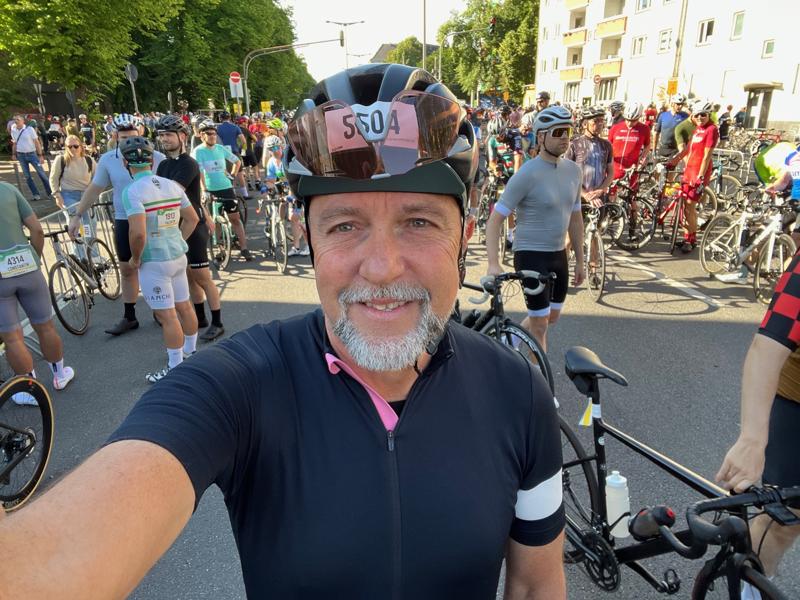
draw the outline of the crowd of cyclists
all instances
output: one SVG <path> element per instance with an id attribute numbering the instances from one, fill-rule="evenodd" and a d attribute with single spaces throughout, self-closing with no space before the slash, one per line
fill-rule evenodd
<path id="1" fill-rule="evenodd" d="M 135 304 L 140 292 L 163 332 L 166 366 L 145 375 L 147 382 L 158 383 L 196 352 L 198 341 L 212 342 L 224 334 L 221 300 L 210 269 L 209 238 L 215 233 L 213 215 L 221 211 L 229 217 L 243 261 L 253 260 L 238 203 L 254 195 L 269 194 L 286 182 L 295 193 L 285 195 L 282 217 L 292 223 L 292 255 L 312 256 L 306 219 L 313 195 L 354 196 L 371 189 L 387 194 L 441 189 L 419 174 L 421 170 L 446 164 L 455 186 L 443 193 L 463 200 L 461 234 L 469 238 L 487 185 L 502 189 L 485 225 L 488 275 L 504 271 L 499 255 L 504 245 L 512 249 L 514 270 L 556 274 L 541 294 L 525 294 L 526 316 L 523 324 L 546 350 L 548 327 L 557 321 L 565 305 L 570 280 L 577 286 L 591 273 L 592 257 L 584 257 L 584 211 L 614 202 L 615 183 L 625 176 L 635 184 L 638 170 L 651 161 L 662 161 L 685 201 L 685 221 L 679 248 L 689 256 L 698 245 L 697 203 L 712 174 L 712 152 L 727 140 L 739 117 L 702 98 L 691 103 L 679 92 L 661 111 L 634 101 L 574 109 L 552 103 L 547 92 L 540 92 L 533 107 L 470 108 L 456 105 L 432 80 L 425 94 L 446 98 L 437 105 L 464 118 L 472 137 L 461 130 L 462 120 L 454 120 L 453 137 L 467 145 L 441 149 L 431 165 L 399 167 L 388 178 L 370 178 L 377 169 L 369 160 L 338 165 L 334 175 L 326 165 L 335 153 L 331 130 L 318 147 L 306 147 L 288 134 L 293 115 L 256 114 L 251 116 L 186 114 L 108 115 L 100 137 L 82 114 L 77 122 L 53 117 L 43 138 L 22 114 L 9 126 L 15 157 L 40 171 L 45 139 L 60 152 L 48 177 L 39 172 L 47 194 L 70 213 L 69 234 L 77 237 L 101 191 L 113 190 L 114 241 L 121 272 L 123 315 L 106 333 L 121 336 L 140 327 Z M 5 297 L 16 297 L 37 331 L 57 389 L 63 389 L 76 374 L 65 362 L 50 313 L 41 306 L 46 294 L 37 256 L 42 255 L 43 230 L 26 199 L 11 185 L 0 187 L 0 246 L 6 247 L 0 282 Z M 548 465 L 519 494 L 513 539 L 525 546 L 552 544 L 564 520 L 550 482 L 558 465 Z M 20 336 L 17 318 L 0 312 L 0 330 L 14 372 L 33 376 L 32 359 Z M 331 352 L 326 353 L 327 369 L 332 375 L 342 370 L 364 386 L 375 406 L 386 404 L 392 419 L 380 414 L 388 433 L 388 450 L 394 451 L 393 428 L 405 403 L 386 402 Z M 391 298 L 338 296 L 334 303 L 363 304 L 369 310 L 390 312 L 416 298 L 414 290 L 394 290 Z M 799 158 L 793 153 L 773 188 L 790 187 L 793 200 L 800 200 L 797 167 Z M 310 104 L 294 123 L 295 132 L 327 120 L 325 106 Z M 413 381 L 430 365 L 445 359 L 427 339 L 425 362 L 406 361 Z M 348 180 L 297 198 L 304 177 L 312 190 L 316 180 Z M 374 365 L 380 359 L 353 333 L 352 347 L 365 346 L 363 364 Z M 548 510 L 534 521 L 532 506 L 544 498 Z M 347 323 L 337 322 L 333 333 L 348 341 Z M 40 196 L 27 168 L 22 167 L 35 201 Z M 422 140 L 425 124 L 422 104 L 415 105 Z M 455 251 L 462 282 L 465 247 Z M 530 523 L 547 520 L 547 530 L 524 530 Z M 792 331 L 783 345 L 795 350 L 798 336 Z M 768 315 L 762 333 L 780 329 Z M 36 401 L 19 393 L 12 400 L 20 405 Z M 349 234 L 353 223 L 347 222 L 333 233 Z M 319 324 L 306 326 L 319 338 Z M 375 143 L 361 132 L 365 148 Z M 343 214 L 358 213 L 352 206 L 339 210 Z M 563 585 L 553 575 L 552 590 Z M 313 233 L 332 244 L 318 228 Z M 533 282 L 522 282 L 525 288 L 539 287 Z M 380 159 L 394 166 L 388 153 Z M 380 182 L 394 179 L 399 187 Z"/>

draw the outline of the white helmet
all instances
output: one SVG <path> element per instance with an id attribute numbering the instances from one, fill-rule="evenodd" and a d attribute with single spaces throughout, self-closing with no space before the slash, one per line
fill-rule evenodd
<path id="1" fill-rule="evenodd" d="M 114 126 L 117 131 L 124 130 L 132 130 L 137 128 L 140 120 L 136 117 L 127 113 L 120 113 L 114 117 L 113 122 Z"/>
<path id="2" fill-rule="evenodd" d="M 672 102 L 673 100 L 673 103 L 681 104 L 685 104 L 686 102 L 686 96 L 682 93 L 676 93 L 673 97 Z"/>
<path id="3" fill-rule="evenodd" d="M 501 117 L 496 117 L 491 119 L 487 125 L 487 131 L 488 135 L 497 135 L 504 126 L 504 123 Z"/>
<path id="4" fill-rule="evenodd" d="M 532 130 L 535 139 L 540 131 L 545 131 L 558 126 L 564 126 L 573 127 L 572 113 L 563 106 L 549 106 L 538 113 L 534 121 Z"/>
<path id="5" fill-rule="evenodd" d="M 641 116 L 643 111 L 643 107 L 641 103 L 635 102 L 628 105 L 625 110 L 623 115 L 624 119 L 633 121 L 638 120 Z"/>
<path id="6" fill-rule="evenodd" d="M 692 106 L 692 114 L 703 113 L 709 113 L 712 111 L 713 107 L 712 103 L 707 100 L 697 99 Z"/>

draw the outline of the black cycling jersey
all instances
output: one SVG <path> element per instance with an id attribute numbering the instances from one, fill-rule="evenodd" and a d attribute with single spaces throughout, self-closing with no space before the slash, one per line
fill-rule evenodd
<path id="1" fill-rule="evenodd" d="M 545 545 L 563 530 L 560 435 L 553 398 L 541 374 L 517 353 L 459 325 L 451 324 L 428 365 L 413 386 L 394 430 L 387 431 L 365 386 L 336 366 L 320 310 L 291 320 L 252 327 L 200 353 L 178 367 L 145 394 L 110 440 L 136 439 L 152 441 L 168 450 L 183 464 L 195 488 L 196 502 L 213 482 L 222 489 L 240 556 L 246 589 L 250 598 L 321 598 L 494 599 L 508 536 L 525 545 Z"/>
<path id="2" fill-rule="evenodd" d="M 160 162 L 156 170 L 156 175 L 175 181 L 184 187 L 187 196 L 202 222 L 204 218 L 201 198 L 200 169 L 196 160 L 186 153 L 183 153 L 175 158 L 167 157 Z"/>

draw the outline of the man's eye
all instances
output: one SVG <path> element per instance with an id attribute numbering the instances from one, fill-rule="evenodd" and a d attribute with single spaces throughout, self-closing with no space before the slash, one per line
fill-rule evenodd
<path id="1" fill-rule="evenodd" d="M 431 222 L 426 219 L 422 218 L 414 218 L 410 220 L 410 222 L 412 226 L 418 228 L 426 227 L 431 224 L 429 223 Z"/>
<path id="2" fill-rule="evenodd" d="M 334 226 L 332 229 L 333 232 L 339 232 L 343 233 L 353 231 L 354 227 L 351 223 L 342 223 Z"/>

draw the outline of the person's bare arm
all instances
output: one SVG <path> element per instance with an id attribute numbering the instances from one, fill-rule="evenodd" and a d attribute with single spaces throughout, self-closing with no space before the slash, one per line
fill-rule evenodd
<path id="1" fill-rule="evenodd" d="M 554 541 L 546 545 L 537 547 L 526 546 L 510 539 L 507 546 L 506 559 L 506 575 L 504 600 L 566 600 L 566 587 L 563 563 L 563 542 L 564 536 L 562 532 Z"/>
<path id="2" fill-rule="evenodd" d="M 199 218 L 195 210 L 192 206 L 180 209 L 180 228 L 183 239 L 186 240 L 193 232 L 199 222 Z"/>
<path id="3" fill-rule="evenodd" d="M 502 224 L 506 217 L 496 210 L 493 210 L 486 224 L 486 230 L 485 232 L 486 238 L 487 260 L 488 264 L 487 273 L 493 275 L 499 274 L 503 272 L 499 262 L 499 247 Z"/>
<path id="4" fill-rule="evenodd" d="M 76 212 L 69 221 L 69 235 L 74 239 L 79 230 L 82 215 L 99 199 L 99 195 L 106 189 L 93 183 L 92 183 L 83 192 L 81 199 L 76 208 Z"/>
<path id="5" fill-rule="evenodd" d="M 758 482 L 763 472 L 765 459 L 764 454 L 768 439 L 770 413 L 783 365 L 791 353 L 790 349 L 769 337 L 761 334 L 756 334 L 747 354 L 743 368 L 741 398 L 740 435 L 726 455 L 722 465 L 716 476 L 717 481 L 725 488 L 741 492 Z"/>
<path id="6" fill-rule="evenodd" d="M 29 506 L 0 520 L 0 539 L 5 547 L 25 550 L 7 553 L 0 562 L 0 598 L 126 598 L 157 560 L 165 553 L 189 520 L 195 500 L 194 490 L 186 471 L 174 456 L 159 446 L 144 441 L 120 441 L 103 448 Z"/>
<path id="7" fill-rule="evenodd" d="M 129 243 L 131 251 L 131 257 L 130 262 L 132 266 L 138 267 L 141 263 L 141 259 L 144 249 L 146 241 L 146 217 L 143 212 L 142 214 L 132 214 L 128 216 L 129 230 Z"/>
<path id="8" fill-rule="evenodd" d="M 32 214 L 23 220 L 24 224 L 29 231 L 31 245 L 41 258 L 44 246 L 44 233 L 40 222 L 35 214 Z"/>
<path id="9" fill-rule="evenodd" d="M 710 147 L 705 147 L 704 152 L 703 158 L 698 173 L 698 181 L 702 181 L 703 177 L 707 170 L 710 162 L 712 158 L 712 154 L 714 149 L 714 146 Z"/>

